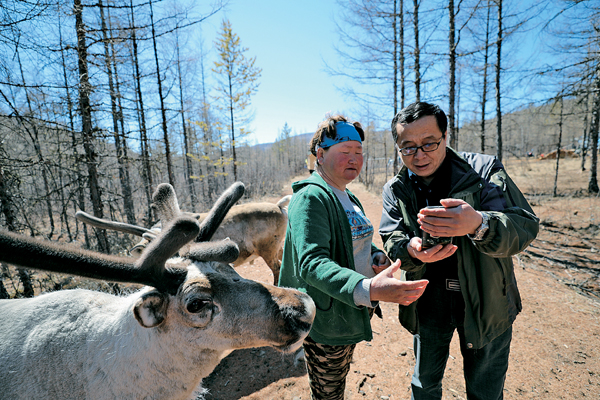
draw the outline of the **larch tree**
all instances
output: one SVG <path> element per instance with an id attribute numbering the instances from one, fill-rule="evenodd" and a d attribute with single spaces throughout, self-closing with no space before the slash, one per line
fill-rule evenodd
<path id="1" fill-rule="evenodd" d="M 496 102 L 496 117 L 497 139 L 497 153 L 496 155 L 499 161 L 502 161 L 502 120 L 501 97 L 501 73 L 502 69 L 501 64 L 503 32 L 503 27 L 502 0 L 495 0 L 497 8 L 497 32 L 496 53 L 495 76 Z"/>
<path id="2" fill-rule="evenodd" d="M 448 0 L 449 30 L 448 38 L 449 46 L 449 97 L 448 120 L 448 131 L 450 138 L 450 146 L 458 151 L 458 139 L 455 127 L 455 104 L 456 98 L 455 94 L 456 80 L 456 51 L 457 45 L 455 23 L 457 11 L 455 9 L 454 0 Z"/>
<path id="3" fill-rule="evenodd" d="M 125 213 L 129 224 L 136 224 L 132 194 L 129 178 L 128 166 L 126 162 L 126 143 L 123 139 L 120 130 L 120 125 L 123 126 L 122 121 L 122 113 L 120 109 L 118 98 L 119 94 L 116 88 L 118 78 L 116 72 L 116 64 L 114 61 L 114 48 L 110 49 L 113 41 L 112 34 L 112 29 L 109 36 L 109 28 L 108 28 L 102 0 L 98 0 L 98 4 L 100 12 L 102 35 L 104 50 L 105 65 L 107 74 L 113 126 L 113 134 L 121 188 L 123 199 Z"/>
<path id="4" fill-rule="evenodd" d="M 179 31 L 175 29 L 176 49 L 176 63 L 179 88 L 179 102 L 182 124 L 183 140 L 185 156 L 184 155 L 185 163 L 185 175 L 189 191 L 191 206 L 191 211 L 195 213 L 195 208 L 198 203 L 194 182 L 193 174 L 192 156 L 190 147 L 191 141 L 190 134 L 190 130 L 187 125 L 185 114 L 183 84 L 183 79 L 181 66 L 182 62 L 180 52 L 179 35 Z"/>
<path id="5" fill-rule="evenodd" d="M 165 148 L 165 153 L 167 168 L 167 173 L 169 182 L 173 187 L 175 184 L 175 178 L 172 159 L 170 142 L 168 132 L 167 117 L 166 113 L 165 96 L 163 93 L 163 78 L 161 75 L 161 70 L 158 56 L 157 43 L 157 36 L 155 26 L 153 6 L 152 0 L 149 1 L 152 38 L 156 70 L 159 100 L 160 100 L 161 121 L 161 125 L 163 133 L 163 144 Z"/>
<path id="6" fill-rule="evenodd" d="M 75 24 L 77 36 L 77 47 L 79 74 L 79 110 L 82 122 L 82 133 L 85 156 L 88 172 L 88 182 L 93 211 L 95 216 L 99 218 L 103 218 L 103 208 L 101 196 L 101 189 L 98 175 L 97 164 L 97 155 L 94 149 L 95 136 L 92 124 L 92 112 L 90 98 L 92 87 L 89 81 L 86 38 L 86 28 L 83 21 L 83 6 L 80 0 L 74 0 L 74 4 Z M 101 229 L 95 229 L 96 234 L 100 251 L 109 253 L 110 249 L 106 231 Z"/>
<path id="7" fill-rule="evenodd" d="M 130 12 L 129 15 L 130 19 L 129 24 L 131 36 L 131 61 L 133 65 L 133 79 L 135 90 L 135 105 L 140 135 L 140 154 L 142 161 L 142 176 L 147 208 L 146 220 L 149 224 L 152 219 L 152 209 L 153 177 L 150 162 L 148 132 L 146 122 L 144 100 L 142 89 L 142 75 L 140 66 L 138 44 L 137 33 L 137 29 L 135 21 L 135 12 L 133 0 L 130 0 L 129 8 Z"/>
<path id="8" fill-rule="evenodd" d="M 481 143 L 481 153 L 485 153 L 485 143 L 486 131 L 485 127 L 486 111 L 487 100 L 488 84 L 488 73 L 489 51 L 490 43 L 489 39 L 490 33 L 490 19 L 491 1 L 487 0 L 487 9 L 486 22 L 485 37 L 483 49 L 484 53 L 483 67 L 483 81 L 482 86 L 481 109 L 480 131 Z"/>
<path id="9" fill-rule="evenodd" d="M 405 105 L 406 95 L 405 45 L 404 18 L 404 0 L 351 0 L 338 2 L 341 10 L 339 14 L 340 22 L 336 21 L 336 26 L 339 37 L 339 43 L 335 48 L 338 58 L 344 61 L 340 66 L 327 68 L 330 75 L 347 79 L 349 85 L 342 89 L 345 95 L 355 98 L 357 104 L 361 104 L 361 113 L 365 116 L 378 111 L 378 118 L 388 124 L 391 119 L 390 114 L 394 115 Z M 398 162 L 394 148 L 388 149 L 384 146 L 384 158 L 394 158 L 394 170 L 398 171 Z"/>
<path id="10" fill-rule="evenodd" d="M 239 139 L 250 132 L 244 130 L 244 126 L 249 120 L 248 109 L 252 95 L 256 93 L 259 85 L 258 80 L 263 70 L 255 65 L 256 57 L 246 58 L 245 54 L 249 48 L 242 47 L 239 36 L 233 32 L 230 21 L 223 19 L 218 37 L 214 43 L 219 57 L 214 63 L 213 72 L 217 74 L 217 99 L 222 110 L 226 112 L 229 125 L 229 141 L 233 166 L 233 178 L 237 181 L 237 167 L 238 161 L 236 155 L 236 137 Z"/>
<path id="11" fill-rule="evenodd" d="M 598 136 L 600 124 L 600 7 L 597 1 L 589 0 L 563 0 L 558 9 L 548 20 L 546 27 L 556 39 L 554 59 L 545 66 L 543 71 L 539 75 L 545 78 L 548 85 L 548 76 L 554 76 L 559 87 L 557 91 L 566 96 L 581 97 L 586 98 L 591 96 L 591 101 L 585 100 L 588 105 L 582 108 L 586 114 L 592 114 L 584 117 L 582 147 L 588 145 L 587 152 L 590 158 L 590 172 L 587 191 L 593 194 L 599 192 L 597 173 L 598 149 Z M 589 118 L 589 130 L 586 135 L 587 123 Z"/>
<path id="12" fill-rule="evenodd" d="M 419 32 L 419 14 L 420 0 L 413 0 L 413 18 L 414 40 L 414 72 L 415 76 L 414 80 L 415 90 L 415 101 L 420 103 L 421 93 L 421 76 L 420 55 Z"/>

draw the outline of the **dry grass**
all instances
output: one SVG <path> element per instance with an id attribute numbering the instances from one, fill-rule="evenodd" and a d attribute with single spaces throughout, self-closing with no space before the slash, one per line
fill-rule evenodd
<path id="1" fill-rule="evenodd" d="M 510 158 L 504 161 L 505 166 L 510 175 L 524 193 L 530 196 L 549 195 L 553 195 L 554 184 L 556 173 L 556 160 L 540 160 L 533 158 Z M 559 164 L 559 171 L 557 183 L 557 195 L 562 196 L 569 196 L 581 194 L 587 190 L 589 178 L 589 171 L 581 171 L 581 159 L 577 158 L 570 158 L 568 159 L 560 159 Z"/>

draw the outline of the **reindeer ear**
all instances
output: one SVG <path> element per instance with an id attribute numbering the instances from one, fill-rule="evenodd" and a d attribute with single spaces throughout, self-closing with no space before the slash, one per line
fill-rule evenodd
<path id="1" fill-rule="evenodd" d="M 169 301 L 168 295 L 156 291 L 152 291 L 144 294 L 136 303 L 134 307 L 134 315 L 139 324 L 144 327 L 147 328 L 155 327 L 163 323 L 166 317 L 167 309 Z"/>

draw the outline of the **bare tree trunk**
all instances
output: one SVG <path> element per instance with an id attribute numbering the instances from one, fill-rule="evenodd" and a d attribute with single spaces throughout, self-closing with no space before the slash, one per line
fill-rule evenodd
<path id="1" fill-rule="evenodd" d="M 400 107 L 402 110 L 405 106 L 405 65 L 404 42 L 404 0 L 399 0 L 398 20 L 399 32 L 399 36 L 398 40 L 399 44 L 399 58 L 400 80 Z M 393 162 L 393 171 L 395 176 L 399 170 L 399 158 L 395 146 L 392 146 Z M 387 171 L 387 160 L 386 162 L 386 173 Z"/>
<path id="2" fill-rule="evenodd" d="M 592 121 L 589 134 L 589 151 L 591 160 L 590 169 L 590 176 L 588 184 L 588 193 L 598 193 L 599 189 L 597 179 L 598 142 L 598 132 L 600 125 L 600 65 L 598 65 L 595 75 L 594 92 L 594 100 L 592 112 Z"/>
<path id="3" fill-rule="evenodd" d="M 450 146 L 458 151 L 458 139 L 455 127 L 455 97 L 456 75 L 456 54 L 455 31 L 455 13 L 454 0 L 448 0 L 449 20 L 449 91 L 448 132 L 450 136 Z"/>
<path id="4" fill-rule="evenodd" d="M 147 203 L 147 214 L 146 218 L 148 225 L 152 220 L 152 201 L 153 185 L 152 172 L 150 166 L 148 147 L 148 142 L 144 106 L 143 97 L 141 89 L 141 76 L 139 64 L 137 41 L 133 3 L 132 0 L 130 0 L 131 23 L 132 55 L 132 61 L 134 65 L 135 74 L 134 79 L 136 90 L 138 118 L 140 130 L 141 156 L 142 160 L 142 176 L 144 180 L 144 186 Z"/>
<path id="5" fill-rule="evenodd" d="M 589 140 L 589 132 L 588 115 L 590 111 L 589 98 L 590 100 L 590 92 L 589 87 L 585 96 L 585 107 L 583 121 L 583 129 L 584 129 L 582 142 L 581 149 L 581 171 L 585 171 L 585 165 L 587 153 L 587 148 Z"/>
<path id="6" fill-rule="evenodd" d="M 184 143 L 184 149 L 185 153 L 184 157 L 186 164 L 186 177 L 188 185 L 188 190 L 190 195 L 191 207 L 190 211 L 195 212 L 195 208 L 198 202 L 194 185 L 192 160 L 190 154 L 190 150 L 189 146 L 190 140 L 185 118 L 184 100 L 183 93 L 183 80 L 181 70 L 181 63 L 179 47 L 179 38 L 178 31 L 175 32 L 176 38 L 177 67 L 179 82 L 180 106 L 181 112 L 183 137 Z"/>
<path id="7" fill-rule="evenodd" d="M 481 153 L 485 153 L 485 136 L 486 138 L 485 129 L 486 106 L 487 104 L 487 87 L 489 50 L 490 16 L 491 5 L 490 0 L 488 0 L 487 5 L 486 32 L 485 38 L 484 55 L 483 87 L 482 91 L 481 114 Z"/>
<path id="8" fill-rule="evenodd" d="M 502 161 L 502 122 L 500 82 L 501 72 L 501 53 L 502 37 L 503 33 L 502 28 L 502 0 L 495 0 L 498 8 L 498 27 L 497 50 L 496 75 L 496 106 L 497 128 L 497 157 L 499 161 Z"/>
<path id="9" fill-rule="evenodd" d="M 9 299 L 10 296 L 9 295 L 3 283 L 3 275 L 4 274 L 0 273 L 0 299 Z M 0 265 L 1 267 L 1 263 Z"/>
<path id="10" fill-rule="evenodd" d="M 102 0 L 98 0 L 98 4 L 100 9 L 101 23 L 105 55 L 105 63 L 108 79 L 111 107 L 111 111 L 113 122 L 113 131 L 115 148 L 119 174 L 119 178 L 124 204 L 124 208 L 128 223 L 135 224 L 135 215 L 134 215 L 131 189 L 127 180 L 126 167 L 119 125 L 119 115 L 117 93 L 115 89 L 115 84 L 113 74 L 113 66 L 111 52 L 108 44 L 112 42 L 112 33 L 109 38 Z"/>
<path id="11" fill-rule="evenodd" d="M 229 106 L 231 122 L 231 129 L 230 134 L 231 138 L 232 160 L 234 181 L 237 181 L 237 167 L 236 163 L 237 159 L 236 153 L 235 138 L 234 111 L 233 100 L 233 94 L 232 79 L 231 74 L 228 75 L 229 89 L 229 98 L 230 106 Z"/>
<path id="12" fill-rule="evenodd" d="M 128 155 L 128 146 L 125 133 L 125 126 L 123 112 L 123 107 L 121 101 L 122 98 L 120 90 L 118 67 L 116 60 L 116 55 L 114 47 L 114 41 L 111 39 L 111 52 L 112 64 L 114 69 L 117 104 L 117 120 L 119 121 L 121 129 L 121 134 L 120 136 L 123 167 L 124 171 L 124 205 L 128 224 L 137 225 L 135 214 L 135 210 L 131 185 L 130 170 L 130 161 Z M 108 13 L 109 21 L 109 30 L 112 30 L 110 22 L 110 12 Z"/>
<path id="13" fill-rule="evenodd" d="M 81 157 L 77 148 L 77 142 L 75 134 L 75 127 L 73 111 L 73 105 L 70 94 L 69 88 L 69 84 L 67 76 L 67 67 L 64 52 L 64 47 L 62 37 L 62 30 L 59 17 L 59 34 L 61 53 L 61 57 L 66 100 L 69 118 L 69 124 L 73 154 L 73 158 L 75 178 L 77 182 L 76 190 L 77 192 L 77 203 L 76 208 L 82 211 L 85 211 L 85 207 L 84 180 L 83 175 L 80 169 L 80 165 Z M 90 248 L 89 237 L 86 224 L 82 224 L 86 248 Z M 78 234 L 78 223 L 76 219 L 76 237 Z"/>
<path id="14" fill-rule="evenodd" d="M 51 239 L 54 233 L 55 225 L 50 194 L 51 192 L 47 172 L 46 162 L 41 149 L 39 138 L 39 134 L 36 123 L 32 120 L 30 124 L 31 130 L 27 129 L 25 125 L 25 119 L 20 116 L 18 111 L 15 108 L 16 115 L 31 139 L 40 167 L 45 192 L 43 196 L 50 225 L 50 231 L 47 235 L 48 239 Z M 33 118 L 33 111 L 29 94 L 26 83 L 21 61 L 19 49 L 17 47 L 16 51 L 23 87 L 24 87 L 26 100 L 28 105 L 29 115 Z"/>
<path id="15" fill-rule="evenodd" d="M 557 158 L 556 163 L 554 183 L 553 192 L 553 197 L 557 197 L 557 182 L 559 173 L 560 155 L 562 143 L 562 139 L 563 117 L 563 99 L 561 96 L 560 101 L 560 106 L 559 129 L 559 133 L 557 145 Z"/>
<path id="16" fill-rule="evenodd" d="M 0 210 L 5 218 L 7 229 L 10 231 L 16 231 L 16 225 L 17 221 L 12 200 L 12 196 L 10 192 L 10 186 L 12 183 L 10 177 L 11 173 L 0 168 Z M 23 286 L 23 297 L 33 297 L 34 295 L 33 287 L 29 273 L 25 269 L 17 268 L 19 278 Z M 6 290 L 2 284 L 2 288 L 8 297 Z"/>
<path id="17" fill-rule="evenodd" d="M 86 31 L 83 22 L 82 12 L 83 8 L 80 0 L 74 0 L 74 11 L 76 19 L 77 45 L 79 73 L 79 100 L 82 123 L 82 132 L 85 155 L 88 171 L 88 181 L 91 199 L 94 215 L 99 218 L 103 218 L 103 209 L 101 197 L 101 189 L 99 185 L 97 166 L 97 156 L 93 147 L 94 137 L 92 123 L 91 108 L 89 96 L 91 89 L 89 81 L 87 61 L 87 51 L 85 35 Z M 107 253 L 111 252 L 105 230 L 99 229 L 95 229 L 100 251 Z"/>
<path id="18" fill-rule="evenodd" d="M 404 5 L 403 7 L 404 0 L 399 0 L 398 20 L 399 30 L 399 57 L 400 79 L 400 89 L 401 97 L 400 95 L 401 103 L 400 107 L 402 110 L 405 106 L 405 65 L 404 42 Z"/>
<path id="19" fill-rule="evenodd" d="M 394 38 L 393 49 L 393 89 L 394 95 L 393 99 L 394 117 L 398 111 L 398 59 L 400 58 L 403 64 L 403 32 L 402 20 L 403 0 L 394 0 L 394 10 L 392 22 Z M 396 175 L 399 169 L 398 160 L 396 153 L 395 147 L 394 145 L 392 153 L 394 157 L 393 167 L 394 175 Z M 387 149 L 384 142 L 384 153 L 387 159 Z M 401 75 L 403 75 L 403 65 L 400 68 Z M 397 10 L 397 6 L 398 2 L 400 6 L 400 11 Z M 397 18 L 400 18 L 399 24 L 397 24 Z M 403 107 L 403 98 L 402 99 L 402 109 Z M 402 92 L 401 97 L 405 94 Z M 401 86 L 404 84 L 401 81 Z"/>
<path id="20" fill-rule="evenodd" d="M 65 196 L 65 180 L 63 171 L 63 168 L 58 168 L 57 170 L 59 182 L 58 194 L 60 198 L 61 204 L 61 209 L 60 216 L 62 224 L 60 233 L 59 238 L 60 240 L 64 228 L 67 232 L 68 238 L 70 242 L 73 241 L 72 235 L 69 222 L 69 217 L 67 213 L 69 206 L 69 200 Z M 67 152 L 63 152 L 62 145 L 59 135 L 57 135 L 57 157 L 58 165 L 62 166 L 65 165 L 63 156 Z"/>
<path id="21" fill-rule="evenodd" d="M 398 51 L 399 43 L 398 37 L 397 14 L 397 7 L 398 1 L 402 2 L 404 0 L 394 0 L 393 8 L 392 25 L 393 33 L 394 37 L 393 46 L 393 113 L 394 117 L 398 111 L 398 67 L 399 49 Z"/>
<path id="22" fill-rule="evenodd" d="M 204 124 L 203 125 L 203 138 L 204 142 L 203 147 L 206 156 L 204 165 L 205 165 L 206 192 L 202 199 L 206 202 L 208 200 L 211 205 L 217 193 L 217 185 L 215 175 L 216 167 L 215 167 L 211 158 L 213 145 L 212 147 L 212 129 L 209 110 L 209 106 L 207 100 L 205 79 L 204 56 L 203 46 L 201 44 L 200 49 L 200 60 L 202 89 L 202 116 Z"/>
<path id="23" fill-rule="evenodd" d="M 12 174 L 8 170 L 4 170 L 0 165 L 0 213 L 4 215 L 6 226 L 9 231 L 15 231 L 17 220 L 10 188 L 13 184 Z M 2 144 L 0 141 L 0 147 Z"/>
<path id="24" fill-rule="evenodd" d="M 170 146 L 168 134 L 166 111 L 162 89 L 162 82 L 157 48 L 155 26 L 154 21 L 152 0 L 149 1 L 150 9 L 151 28 L 156 68 L 158 89 L 158 93 L 160 100 L 162 123 L 163 137 L 169 182 L 173 187 L 175 184 L 175 178 L 173 170 Z"/>
<path id="25" fill-rule="evenodd" d="M 421 81 L 420 68 L 420 59 L 419 36 L 419 25 L 418 21 L 419 5 L 419 0 L 413 0 L 413 21 L 415 41 L 414 57 L 415 85 L 415 90 L 416 102 L 420 102 L 420 85 Z"/>

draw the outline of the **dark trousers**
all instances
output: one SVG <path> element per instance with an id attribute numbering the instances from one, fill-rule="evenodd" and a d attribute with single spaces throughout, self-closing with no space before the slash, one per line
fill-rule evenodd
<path id="1" fill-rule="evenodd" d="M 468 400 L 503 400 L 503 391 L 506 374 L 508 367 L 508 361 L 512 331 L 512 327 L 481 349 L 469 349 L 465 340 L 463 323 L 464 319 L 464 303 L 460 292 L 450 291 L 443 285 L 431 285 L 427 287 L 428 295 L 423 302 L 418 304 L 419 322 L 419 333 L 413 337 L 416 364 L 412 380 L 412 400 L 425 400 L 442 399 L 442 381 L 449 353 L 450 344 L 455 330 L 457 330 L 460 342 L 460 347 L 464 365 L 464 374 Z"/>

